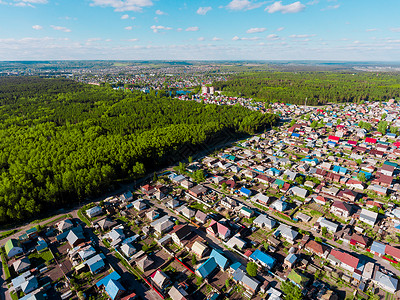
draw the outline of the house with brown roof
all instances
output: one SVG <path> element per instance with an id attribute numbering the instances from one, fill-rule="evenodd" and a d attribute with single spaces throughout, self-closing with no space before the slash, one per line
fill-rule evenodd
<path id="1" fill-rule="evenodd" d="M 350 216 L 352 210 L 352 206 L 349 204 L 345 202 L 339 201 L 334 201 L 330 209 L 331 212 L 337 216 L 347 218 Z"/>
<path id="2" fill-rule="evenodd" d="M 313 240 L 309 240 L 305 245 L 305 247 L 304 247 L 306 250 L 311 252 L 318 256 L 326 258 L 329 255 L 330 249 L 329 247 L 323 244 L 321 244 Z"/>

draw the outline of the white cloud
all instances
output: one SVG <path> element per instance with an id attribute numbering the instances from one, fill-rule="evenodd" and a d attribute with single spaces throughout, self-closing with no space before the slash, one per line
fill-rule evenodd
<path id="1" fill-rule="evenodd" d="M 191 32 L 195 31 L 198 31 L 199 29 L 199 27 L 195 26 L 191 27 L 189 27 L 184 30 L 187 31 L 193 31 Z"/>
<path id="2" fill-rule="evenodd" d="M 131 30 L 134 28 L 132 26 L 128 26 L 123 29 L 127 30 Z"/>
<path id="3" fill-rule="evenodd" d="M 278 31 L 279 32 L 284 30 L 286 28 L 284 27 L 279 27 L 279 29 L 278 27 L 276 31 Z"/>
<path id="4" fill-rule="evenodd" d="M 308 2 L 307 5 L 315 5 L 319 3 L 319 0 L 312 0 Z"/>
<path id="5" fill-rule="evenodd" d="M 390 28 L 391 31 L 396 32 L 400 32 L 400 27 L 396 27 L 398 28 Z"/>
<path id="6" fill-rule="evenodd" d="M 212 7 L 199 7 L 196 13 L 200 15 L 206 15 L 211 9 L 212 11 Z"/>
<path id="7" fill-rule="evenodd" d="M 324 11 L 337 9 L 341 6 L 338 4 L 336 5 L 332 5 L 325 8 L 321 9 L 321 11 Z"/>
<path id="8" fill-rule="evenodd" d="M 36 30 L 40 30 L 44 28 L 43 27 L 39 25 L 33 25 L 32 28 Z"/>
<path id="9" fill-rule="evenodd" d="M 125 20 L 123 19 L 128 19 L 129 17 L 129 15 L 127 14 L 125 14 L 121 16 L 121 19 Z"/>
<path id="10" fill-rule="evenodd" d="M 49 2 L 46 0 L 15 0 L 13 1 L 20 2 L 35 4 L 45 4 Z"/>
<path id="11" fill-rule="evenodd" d="M 169 30 L 173 29 L 171 27 L 167 27 L 159 25 L 152 25 L 150 28 L 152 29 L 154 33 L 156 33 L 160 31 L 161 30 Z"/>
<path id="12" fill-rule="evenodd" d="M 263 32 L 267 30 L 267 28 L 251 28 L 247 30 L 246 33 L 259 33 Z"/>
<path id="13" fill-rule="evenodd" d="M 249 40 L 251 41 L 258 40 L 261 38 L 257 37 L 250 37 L 252 38 L 245 37 L 239 38 L 241 37 L 235 36 L 235 37 L 231 39 L 234 41 L 242 40 L 244 41 Z"/>
<path id="14" fill-rule="evenodd" d="M 282 5 L 282 1 L 276 1 L 271 5 L 266 7 L 264 11 L 268 11 L 270 13 L 280 12 L 285 14 L 286 13 L 297 13 L 302 11 L 305 9 L 305 5 L 298 1 L 291 4 L 286 5 Z"/>
<path id="15" fill-rule="evenodd" d="M 184 31 L 182 30 L 184 29 L 180 28 L 175 29 L 179 32 Z"/>
<path id="16" fill-rule="evenodd" d="M 263 5 L 264 3 L 265 2 L 254 3 L 248 0 L 233 0 L 225 7 L 231 10 L 249 10 L 257 8 Z"/>
<path id="17" fill-rule="evenodd" d="M 274 40 L 278 40 L 281 38 L 277 35 L 275 34 L 271 34 L 267 36 L 267 39 Z"/>
<path id="18" fill-rule="evenodd" d="M 288 36 L 291 38 L 307 38 L 315 36 L 315 34 L 310 35 L 308 34 L 301 34 L 295 35 L 296 34 Z"/>
<path id="19" fill-rule="evenodd" d="M 71 30 L 65 27 L 57 26 L 53 25 L 49 26 L 55 30 L 66 32 L 71 32 Z"/>
<path id="20" fill-rule="evenodd" d="M 150 0 L 92 0 L 91 6 L 95 6 L 110 7 L 114 8 L 114 10 L 118 12 L 129 11 L 141 12 L 142 11 L 144 7 L 148 7 L 153 5 L 153 2 Z"/>
<path id="21" fill-rule="evenodd" d="M 366 29 L 366 32 L 373 32 L 378 30 L 376 28 L 372 28 L 370 29 Z"/>
<path id="22" fill-rule="evenodd" d="M 130 39 L 127 40 L 130 42 L 135 42 L 139 40 L 140 39 L 134 38 Z"/>
<path id="23" fill-rule="evenodd" d="M 156 10 L 156 12 L 154 12 L 158 15 L 166 15 L 168 14 L 160 10 Z"/>
<path id="24" fill-rule="evenodd" d="M 204 37 L 200 37 L 196 40 L 200 41 L 204 41 L 206 39 Z"/>
<path id="25" fill-rule="evenodd" d="M 222 38 L 215 37 L 211 40 L 216 41 L 220 41 L 221 39 Z"/>

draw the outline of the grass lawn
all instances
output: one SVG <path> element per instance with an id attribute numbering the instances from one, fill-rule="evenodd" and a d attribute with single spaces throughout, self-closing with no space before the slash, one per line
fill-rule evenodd
<path id="1" fill-rule="evenodd" d="M 40 253 L 36 252 L 32 253 L 27 257 L 30 259 L 32 266 L 32 267 L 36 267 L 40 266 L 48 261 L 52 260 L 54 258 L 50 250 L 47 250 Z"/>

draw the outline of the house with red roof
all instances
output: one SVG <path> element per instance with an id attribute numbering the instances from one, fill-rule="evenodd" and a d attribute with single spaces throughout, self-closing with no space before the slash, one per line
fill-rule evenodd
<path id="1" fill-rule="evenodd" d="M 370 239 L 367 237 L 363 235 L 358 235 L 360 234 L 353 233 L 350 239 L 350 243 L 351 245 L 355 245 L 359 246 L 363 248 L 368 247 L 366 246 L 370 243 Z"/>
<path id="2" fill-rule="evenodd" d="M 218 237 L 224 240 L 225 240 L 229 237 L 231 233 L 229 228 L 221 223 L 214 220 L 212 220 L 209 226 L 206 231 L 207 231 L 207 233 L 215 237 Z"/>
<path id="3" fill-rule="evenodd" d="M 371 138 L 367 137 L 365 140 L 366 143 L 376 144 L 377 143 L 377 139 L 373 138 Z"/>
<path id="4" fill-rule="evenodd" d="M 353 271 L 357 268 L 359 261 L 359 259 L 347 253 L 334 249 L 332 249 L 328 257 L 328 260 L 334 265 L 338 265 L 351 272 L 355 272 Z"/>
<path id="5" fill-rule="evenodd" d="M 400 249 L 392 246 L 390 245 L 386 245 L 385 250 L 385 254 L 388 255 L 389 255 L 395 259 L 395 260 L 400 261 Z"/>
<path id="6" fill-rule="evenodd" d="M 332 141 L 338 143 L 340 141 L 340 137 L 334 136 L 335 135 L 330 135 L 328 138 L 329 141 Z"/>

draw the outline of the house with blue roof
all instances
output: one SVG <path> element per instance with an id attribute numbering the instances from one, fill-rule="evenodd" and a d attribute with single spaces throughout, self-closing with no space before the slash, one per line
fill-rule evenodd
<path id="1" fill-rule="evenodd" d="M 107 284 L 111 279 L 119 281 L 118 280 L 122 277 L 115 271 L 111 273 L 97 282 L 96 285 L 99 289 L 100 288 L 103 286 L 105 287 Z"/>
<path id="2" fill-rule="evenodd" d="M 214 258 L 218 266 L 224 271 L 228 264 L 228 260 L 222 253 L 222 251 L 215 249 L 213 249 L 210 255 L 210 257 Z"/>
<path id="3" fill-rule="evenodd" d="M 276 261 L 274 258 L 258 249 L 257 250 L 253 252 L 253 253 L 249 258 L 255 262 L 269 269 L 271 269 L 274 265 Z"/>
<path id="4" fill-rule="evenodd" d="M 87 266 L 88 266 L 91 273 L 96 274 L 97 274 L 102 271 L 105 267 L 105 260 L 104 262 L 105 257 L 103 253 L 99 254 L 98 254 L 89 259 L 85 262 Z"/>
<path id="5" fill-rule="evenodd" d="M 210 257 L 200 266 L 198 268 L 195 272 L 196 274 L 202 278 L 206 278 L 216 270 L 218 266 L 214 257 Z"/>
<path id="6" fill-rule="evenodd" d="M 333 172 L 334 172 L 345 175 L 347 172 L 348 171 L 347 168 L 335 165 L 334 167 L 333 165 Z"/>
<path id="7" fill-rule="evenodd" d="M 240 193 L 241 194 L 246 197 L 250 197 L 252 195 L 252 191 L 244 187 L 241 187 L 239 191 Z"/>
<path id="8" fill-rule="evenodd" d="M 107 293 L 112 300 L 116 300 L 120 299 L 121 295 L 126 291 L 125 289 L 119 281 L 112 279 L 110 279 L 107 284 L 105 288 L 106 293 Z"/>
<path id="9" fill-rule="evenodd" d="M 370 252 L 378 256 L 382 256 L 385 255 L 385 251 L 386 245 L 382 243 L 375 241 L 374 240 L 371 246 L 370 251 Z"/>

